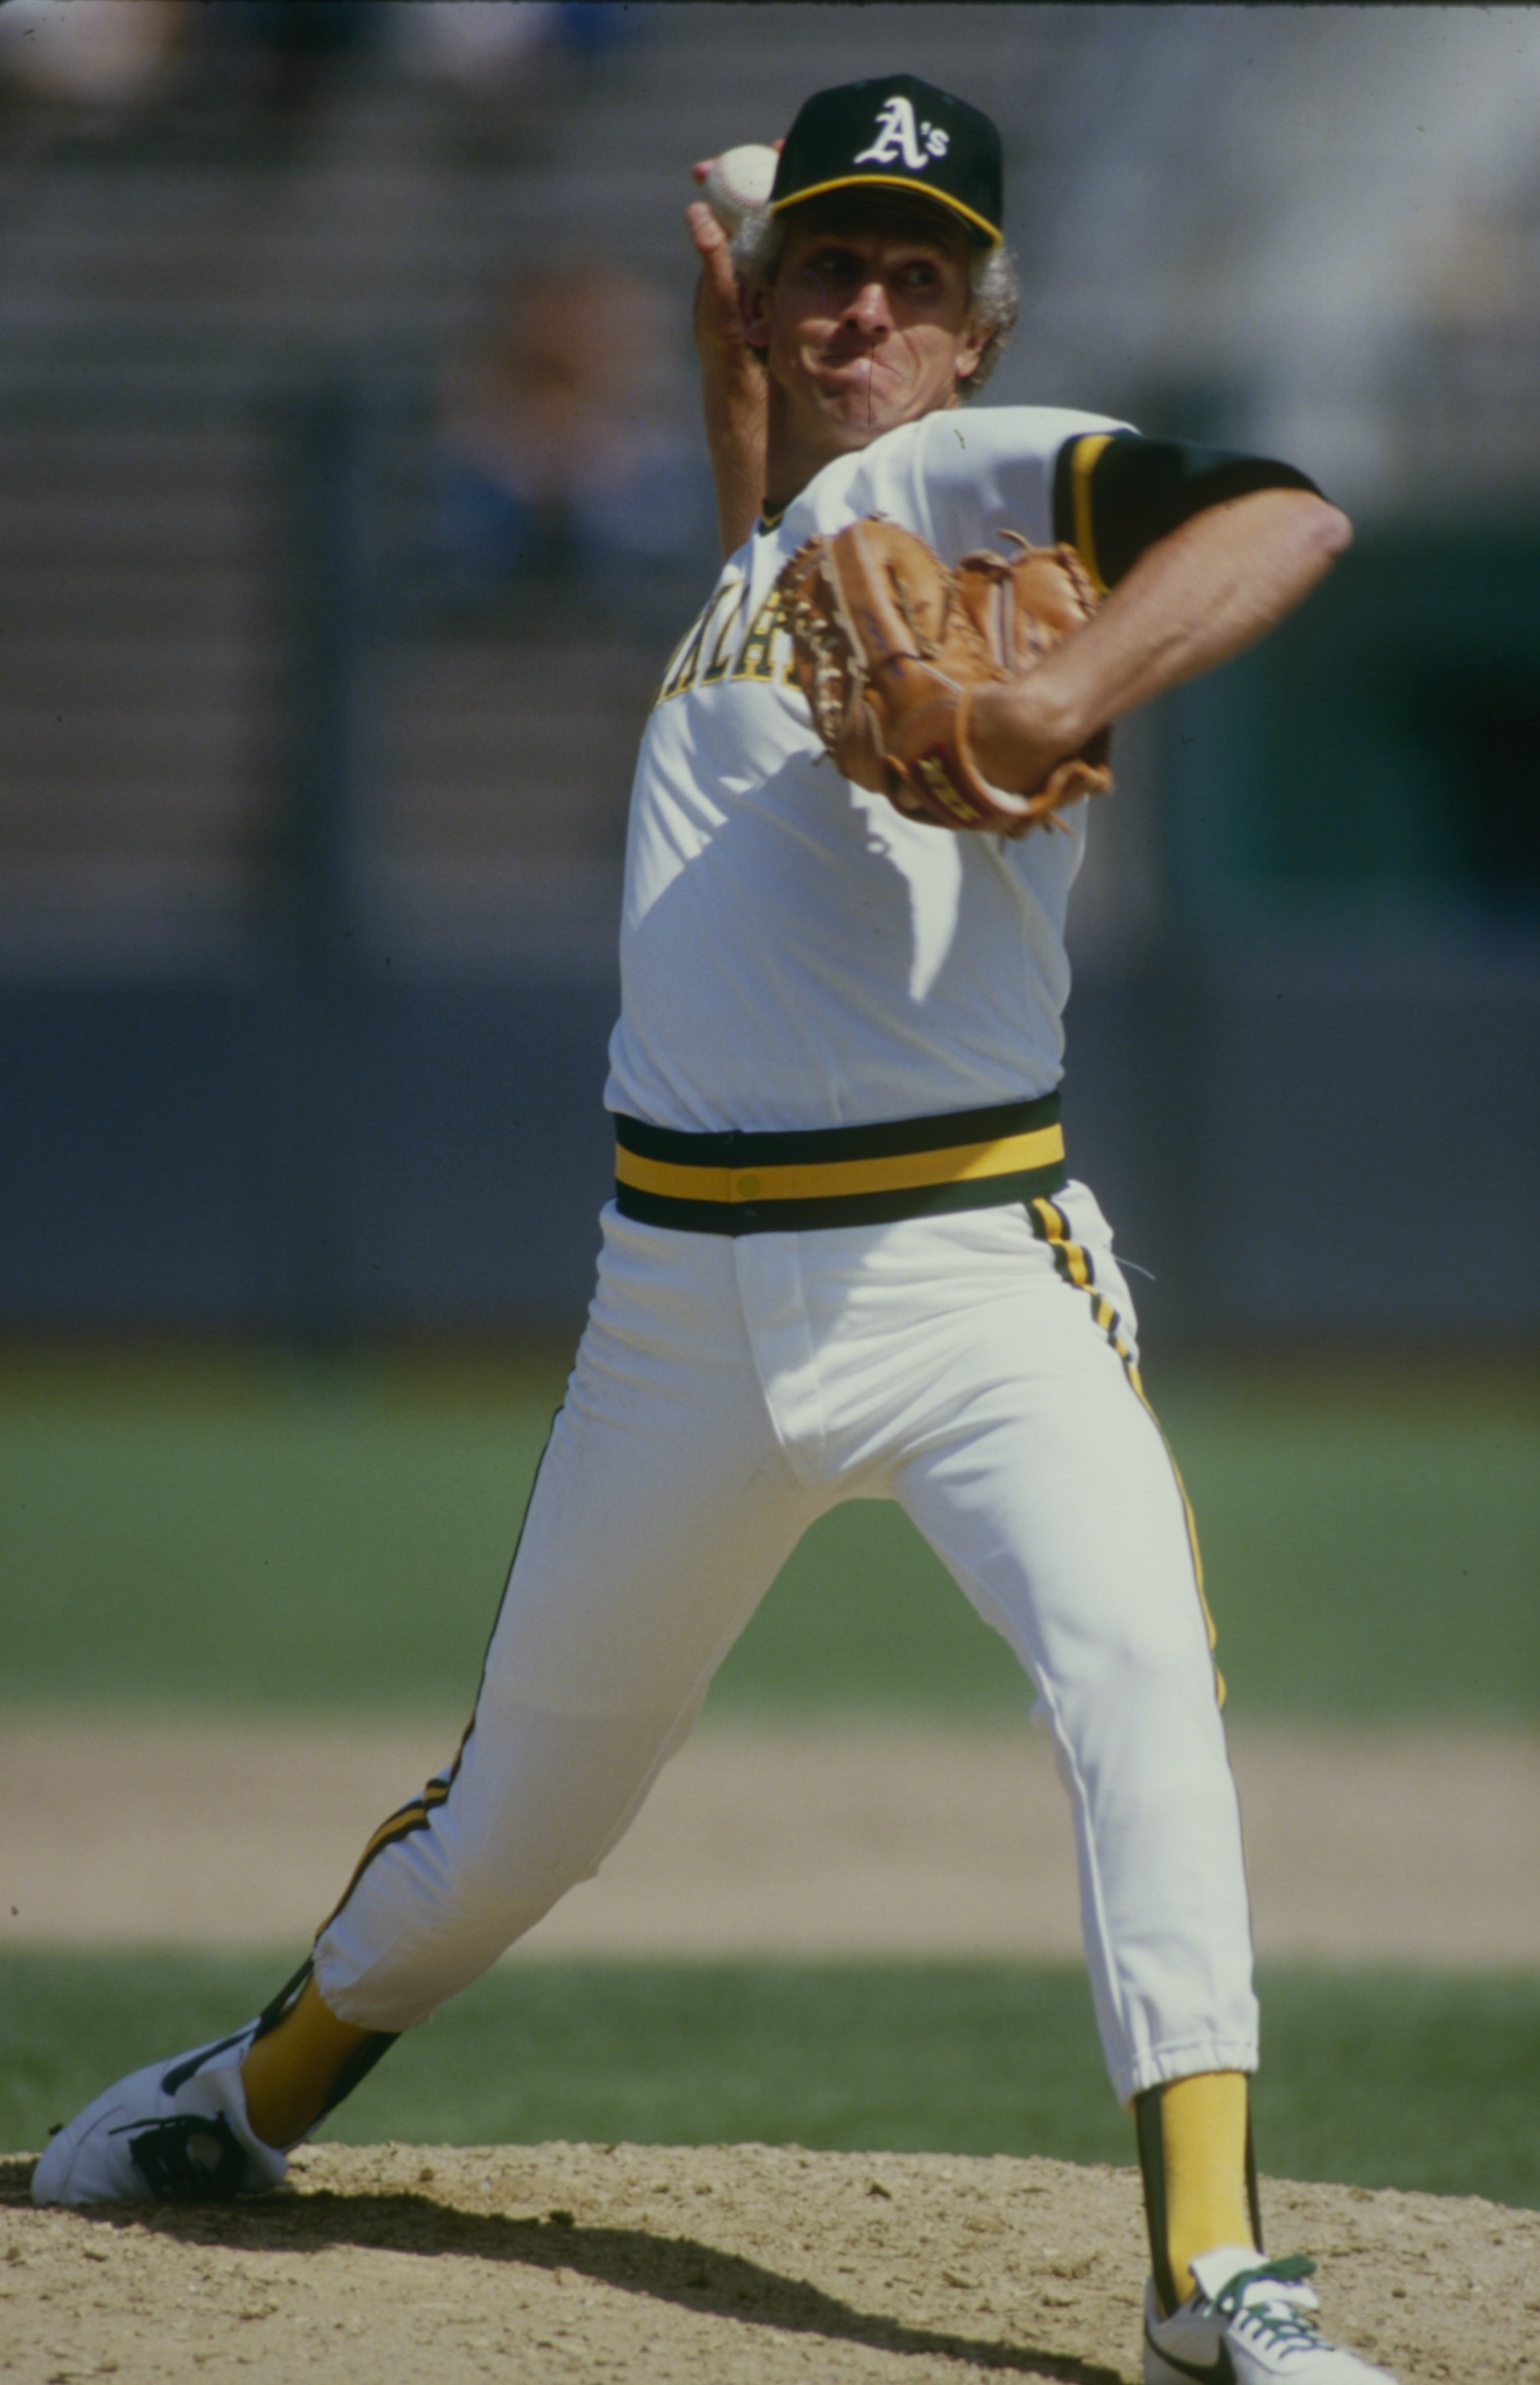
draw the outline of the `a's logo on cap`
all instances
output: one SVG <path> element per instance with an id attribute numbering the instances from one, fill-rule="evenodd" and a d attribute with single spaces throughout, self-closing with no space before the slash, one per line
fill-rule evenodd
<path id="1" fill-rule="evenodd" d="M 863 163 L 892 164 L 900 161 L 912 171 L 923 171 L 933 159 L 944 156 L 950 145 L 949 132 L 927 122 L 916 123 L 913 104 L 906 96 L 895 95 L 886 100 L 878 112 L 876 139 L 851 161 L 856 165 Z"/>

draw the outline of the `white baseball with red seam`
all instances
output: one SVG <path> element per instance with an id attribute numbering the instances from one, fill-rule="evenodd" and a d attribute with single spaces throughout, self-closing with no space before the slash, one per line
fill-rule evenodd
<path id="1" fill-rule="evenodd" d="M 735 233 L 745 215 L 768 205 L 778 161 L 776 151 L 766 144 L 750 144 L 729 148 L 714 160 L 701 188 L 701 195 L 726 230 Z"/>

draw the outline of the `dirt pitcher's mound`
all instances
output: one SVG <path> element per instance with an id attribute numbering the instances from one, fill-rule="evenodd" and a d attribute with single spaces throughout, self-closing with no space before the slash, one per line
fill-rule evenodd
<path id="1" fill-rule="evenodd" d="M 37 2385 L 109 2375 L 120 2379 L 391 2379 L 635 2380 L 635 2385 L 779 2385 L 779 2380 L 941 2380 L 981 2369 L 1105 2385 L 1138 2378 L 1138 2307 L 1145 2266 L 1135 2175 L 1035 2160 L 804 2153 L 795 2149 L 552 2146 L 485 2150 L 310 2148 L 295 2160 L 295 2191 L 229 2211 L 34 2212 L 25 2199 L 30 2163 L 0 2163 L 4 2376 Z M 1271 2182 L 1263 2201 L 1275 2245 L 1318 2255 L 1331 2330 L 1416 2384 L 1540 2378 L 1540 2213 L 1396 2192 Z"/>

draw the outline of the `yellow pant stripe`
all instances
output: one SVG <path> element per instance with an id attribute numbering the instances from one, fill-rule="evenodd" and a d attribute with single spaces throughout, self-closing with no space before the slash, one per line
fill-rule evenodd
<path id="1" fill-rule="evenodd" d="M 458 1773 L 476 1718 L 474 1710 L 460 1738 L 454 1757 L 443 1774 L 430 1779 L 420 1795 L 389 1816 L 371 1836 L 356 1863 L 344 1892 L 317 1932 L 317 1939 L 343 1909 L 376 1854 L 400 1838 L 427 1826 L 430 1814 L 448 1799 Z"/>
<path id="2" fill-rule="evenodd" d="M 430 1812 L 444 1802 L 449 1793 L 448 1783 L 437 1780 L 429 1784 L 421 1795 L 390 1816 L 377 1829 L 366 1845 L 361 1861 L 366 1862 L 379 1847 L 403 1830 L 425 1823 Z"/>
<path id="3" fill-rule="evenodd" d="M 1061 1259 L 1070 1281 L 1092 1295 L 1092 1314 L 1122 1363 L 1130 1386 L 1160 1432 L 1182 1505 L 1197 1592 L 1211 1653 L 1217 1649 L 1217 1630 L 1207 1596 L 1195 1515 L 1176 1460 L 1146 1391 L 1128 1345 L 1121 1332 L 1117 1313 L 1102 1292 L 1093 1290 L 1092 1269 L 1087 1252 L 1073 1240 L 1066 1214 L 1051 1200 L 1037 1197 L 1031 1205 L 1045 1239 Z M 1226 1693 L 1223 1675 L 1214 1665 L 1217 1701 L 1223 1707 Z"/>

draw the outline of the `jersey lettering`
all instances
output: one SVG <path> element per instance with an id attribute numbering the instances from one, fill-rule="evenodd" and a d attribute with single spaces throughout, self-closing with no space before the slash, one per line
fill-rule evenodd
<path id="1" fill-rule="evenodd" d="M 740 626 L 748 597 L 748 583 L 740 583 L 737 593 L 737 601 L 725 617 L 710 660 L 700 676 L 700 684 L 714 684 L 727 676 L 732 660 L 731 647 L 734 635 Z"/>
<path id="2" fill-rule="evenodd" d="M 743 583 L 736 578 L 719 582 L 700 617 L 686 634 L 666 667 L 655 701 L 660 704 L 694 684 L 698 675 L 702 652 L 711 625 L 724 604 L 736 598 L 740 607 L 743 596 Z"/>
<path id="3" fill-rule="evenodd" d="M 720 584 L 670 660 L 654 702 L 661 705 L 699 686 L 716 684 L 729 679 L 764 683 L 779 679 L 782 685 L 795 684 L 795 670 L 780 592 L 774 586 L 761 602 L 735 650 L 735 642 L 743 631 L 748 597 L 747 582 L 736 577 Z"/>
<path id="4" fill-rule="evenodd" d="M 779 590 L 774 587 L 757 610 L 732 675 L 736 679 L 751 679 L 764 682 L 774 679 L 776 656 L 774 650 L 778 636 L 784 649 L 789 650 L 789 640 L 784 624 L 782 597 Z"/>

